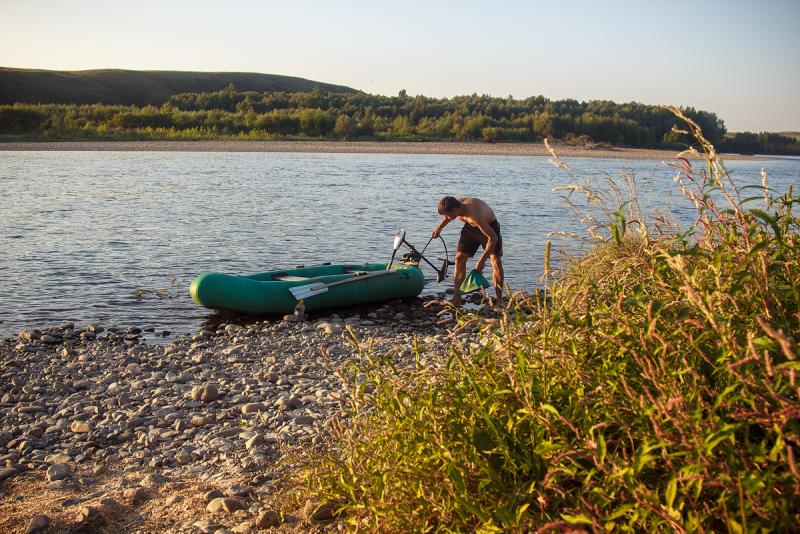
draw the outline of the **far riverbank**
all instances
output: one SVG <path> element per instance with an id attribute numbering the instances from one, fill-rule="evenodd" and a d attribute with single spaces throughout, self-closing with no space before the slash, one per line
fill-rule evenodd
<path id="1" fill-rule="evenodd" d="M 363 142 L 311 141 L 98 141 L 44 142 L 0 142 L 0 151 L 136 151 L 151 152 L 156 151 L 179 152 L 284 152 L 307 153 L 370 153 L 393 154 L 430 154 L 508 156 L 548 156 L 549 152 L 542 143 L 487 143 L 465 142 L 383 142 L 367 141 Z M 594 148 L 582 146 L 558 145 L 554 148 L 560 157 L 566 157 L 667 160 L 674 158 L 678 152 L 671 150 L 620 148 Z M 771 158 L 726 154 L 724 160 L 767 160 Z"/>

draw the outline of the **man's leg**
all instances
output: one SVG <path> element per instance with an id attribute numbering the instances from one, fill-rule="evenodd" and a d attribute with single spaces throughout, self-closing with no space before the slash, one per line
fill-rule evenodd
<path id="1" fill-rule="evenodd" d="M 497 299 L 497 306 L 505 306 L 503 295 L 504 272 L 500 255 L 491 254 L 490 258 L 493 270 L 493 284 L 495 288 Z"/>
<path id="2" fill-rule="evenodd" d="M 469 255 L 463 251 L 457 251 L 455 258 L 454 283 L 454 287 L 455 291 L 451 301 L 454 305 L 460 305 L 461 301 L 460 287 L 466 276 L 466 265 Z"/>

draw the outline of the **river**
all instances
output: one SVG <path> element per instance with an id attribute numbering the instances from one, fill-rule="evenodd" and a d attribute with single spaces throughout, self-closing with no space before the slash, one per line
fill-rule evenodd
<path id="1" fill-rule="evenodd" d="M 553 188 L 572 182 L 570 176 L 543 157 L 410 154 L 344 154 L 169 152 L 0 152 L 0 337 L 15 336 L 22 328 L 39 328 L 71 322 L 169 330 L 173 336 L 196 330 L 212 313 L 192 303 L 187 287 L 196 275 L 205 271 L 250 274 L 294 265 L 333 262 L 389 261 L 394 230 L 405 227 L 410 242 L 423 247 L 439 218 L 435 208 L 441 195 L 476 196 L 487 201 L 494 209 L 502 226 L 506 279 L 513 289 L 539 287 L 545 244 L 553 232 L 582 232 L 583 224 Z M 661 161 L 576 158 L 566 160 L 577 176 L 601 181 L 631 171 L 637 178 L 642 209 L 666 209 L 685 223 L 691 220 L 691 211 L 673 182 L 674 170 Z M 792 158 L 763 161 L 734 161 L 727 164 L 739 185 L 760 183 L 759 169 L 767 169 L 769 185 L 782 193 L 788 184 L 800 185 L 800 161 Z M 556 249 L 573 253 L 582 249 L 579 241 L 555 237 Z M 443 233 L 452 254 L 461 224 L 453 222 Z M 443 291 L 429 271 L 426 293 Z M 440 256 L 441 250 L 434 245 L 433 256 Z"/>

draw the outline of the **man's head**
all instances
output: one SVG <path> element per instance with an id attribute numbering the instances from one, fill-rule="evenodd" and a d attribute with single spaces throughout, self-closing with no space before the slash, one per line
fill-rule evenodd
<path id="1" fill-rule="evenodd" d="M 451 217 L 451 218 L 455 216 L 454 211 L 457 211 L 462 205 L 459 200 L 451 196 L 446 196 L 441 198 L 438 207 L 438 213 L 444 216 Z"/>

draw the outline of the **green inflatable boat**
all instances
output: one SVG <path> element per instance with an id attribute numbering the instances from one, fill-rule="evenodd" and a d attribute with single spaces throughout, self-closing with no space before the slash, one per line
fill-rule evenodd
<path id="1" fill-rule="evenodd" d="M 208 308 L 229 310 L 254 314 L 283 314 L 292 312 L 300 300 L 304 301 L 306 311 L 376 302 L 400 298 L 414 297 L 420 294 L 425 283 L 422 271 L 414 264 L 390 264 L 388 269 L 386 263 L 369 263 L 365 264 L 327 264 L 276 271 L 246 276 L 231 275 L 219 273 L 202 273 L 191 283 L 190 292 L 195 302 Z"/>

